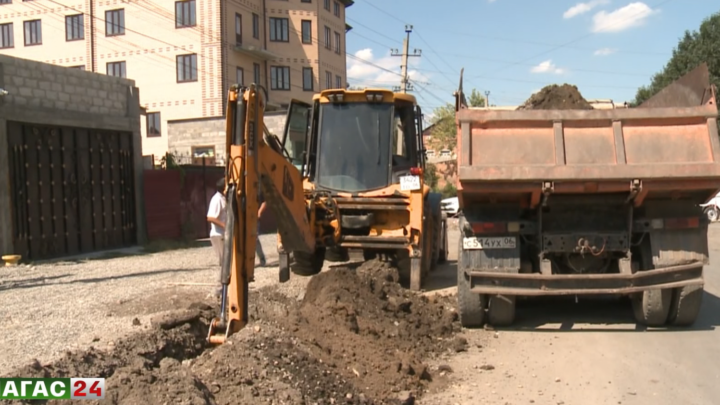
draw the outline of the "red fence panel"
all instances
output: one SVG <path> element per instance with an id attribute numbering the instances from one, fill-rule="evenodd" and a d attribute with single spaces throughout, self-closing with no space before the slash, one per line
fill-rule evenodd
<path id="1" fill-rule="evenodd" d="M 178 239 L 182 237 L 181 220 L 181 191 L 180 172 L 176 170 L 144 170 L 144 193 L 148 240 L 165 239 Z"/>

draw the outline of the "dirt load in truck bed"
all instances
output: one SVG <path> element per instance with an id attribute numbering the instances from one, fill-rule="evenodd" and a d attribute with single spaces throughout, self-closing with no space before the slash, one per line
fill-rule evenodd
<path id="1" fill-rule="evenodd" d="M 439 371 L 426 366 L 425 361 L 444 352 L 463 350 L 466 341 L 456 336 L 459 327 L 453 301 L 446 297 L 426 298 L 403 289 L 398 283 L 397 270 L 380 261 L 369 261 L 353 269 L 352 263 L 316 275 L 311 279 L 302 297 L 288 297 L 276 284 L 251 292 L 250 324 L 219 347 L 210 347 L 206 342 L 209 321 L 218 309 L 204 304 L 194 304 L 188 309 L 157 319 L 153 328 L 117 342 L 109 353 L 94 349 L 71 353 L 51 364 L 32 364 L 9 374 L 29 377 L 106 377 L 106 399 L 101 403 L 118 404 L 154 404 L 173 403 L 198 404 L 270 403 L 275 404 L 409 404 L 432 386 L 442 386 L 446 378 Z M 81 404 L 86 401 L 62 402 Z"/>
<path id="2" fill-rule="evenodd" d="M 583 97 L 576 86 L 567 84 L 559 85 L 554 84 L 545 87 L 538 92 L 534 94 L 516 110 L 591 110 L 593 108 Z"/>

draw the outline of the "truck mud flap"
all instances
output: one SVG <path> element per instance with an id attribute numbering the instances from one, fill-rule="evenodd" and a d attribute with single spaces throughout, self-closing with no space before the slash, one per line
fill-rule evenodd
<path id="1" fill-rule="evenodd" d="M 472 282 L 472 292 L 483 294 L 494 294 L 532 296 L 577 295 L 630 294 L 652 289 L 665 288 L 676 288 L 691 285 L 703 285 L 703 263 L 698 262 L 688 264 L 638 272 L 633 274 L 607 274 L 561 275 L 490 273 L 472 270 L 469 274 Z"/>

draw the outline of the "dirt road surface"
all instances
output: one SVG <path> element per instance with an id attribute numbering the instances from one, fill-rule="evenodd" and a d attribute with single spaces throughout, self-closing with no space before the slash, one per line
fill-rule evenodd
<path id="1" fill-rule="evenodd" d="M 716 328 L 720 320 L 720 225 L 712 225 L 710 232 L 711 262 L 706 274 L 706 293 L 700 319 L 690 330 L 647 330 L 634 324 L 629 302 L 618 300 L 538 299 L 519 303 L 516 326 L 500 330 L 458 330 L 452 319 L 455 292 L 457 231 L 451 226 L 449 262 L 431 276 L 424 293 L 429 300 L 418 300 L 413 293 L 398 291 L 382 272 L 365 278 L 352 277 L 352 269 L 361 274 L 359 265 L 312 278 L 292 278 L 290 283 L 277 284 L 277 267 L 258 269 L 252 288 L 252 324 L 232 338 L 232 344 L 210 351 L 205 344 L 206 318 L 213 300 L 206 297 L 209 288 L 192 284 L 217 280 L 217 263 L 210 247 L 206 247 L 89 261 L 65 261 L 4 270 L 0 274 L 0 327 L 7 332 L 0 345 L 0 375 L 77 375 L 108 376 L 109 404 L 164 403 L 212 404 L 249 403 L 394 403 L 411 405 L 409 392 L 418 397 L 414 404 L 440 405 L 467 404 L 716 404 L 720 402 L 720 340 Z M 151 319 L 201 303 L 176 329 L 157 331 L 151 327 Z M 271 266 L 277 263 L 273 235 L 262 239 Z"/>
<path id="2" fill-rule="evenodd" d="M 451 386 L 443 392 L 426 396 L 419 402 L 424 405 L 467 404 L 591 404 L 662 405 L 667 404 L 708 405 L 720 403 L 720 318 L 720 224 L 710 226 L 710 266 L 706 267 L 706 293 L 700 318 L 692 328 L 676 330 L 642 328 L 635 325 L 629 301 L 580 299 L 576 304 L 574 297 L 568 300 L 548 299 L 527 301 L 517 306 L 517 323 L 511 328 L 492 331 L 481 330 L 463 331 L 469 343 L 468 351 L 455 356 L 446 363 L 453 369 Z M 450 248 L 452 265 L 433 279 L 433 286 L 443 292 L 452 292 L 444 288 L 455 275 L 456 248 Z M 454 231 L 450 240 L 456 243 L 458 234 Z"/>

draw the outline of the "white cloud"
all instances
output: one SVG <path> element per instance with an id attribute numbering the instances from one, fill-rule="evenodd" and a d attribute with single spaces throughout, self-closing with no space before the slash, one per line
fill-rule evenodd
<path id="1" fill-rule="evenodd" d="M 657 12 L 642 2 L 635 2 L 610 12 L 600 11 L 593 16 L 593 23 L 592 32 L 598 33 L 603 32 L 619 32 L 637 26 L 643 25 L 649 16 Z"/>
<path id="2" fill-rule="evenodd" d="M 617 52 L 617 49 L 609 48 L 602 48 L 595 51 L 594 50 L 594 55 L 597 56 L 606 56 L 614 53 Z"/>
<path id="3" fill-rule="evenodd" d="M 531 68 L 531 73 L 549 73 L 560 74 L 565 73 L 566 69 L 559 68 L 554 64 L 553 64 L 551 60 L 546 60 Z"/>
<path id="4" fill-rule="evenodd" d="M 400 81 L 401 64 L 402 58 L 391 56 L 389 52 L 382 57 L 378 58 L 375 57 L 371 48 L 366 48 L 353 53 L 357 59 L 347 56 L 347 63 L 348 68 L 347 72 L 348 82 L 355 87 L 383 87 L 400 86 Z M 409 66 L 408 75 L 411 79 L 422 82 L 427 82 L 429 77 L 412 68 L 418 66 L 420 62 L 418 58 L 409 58 Z"/>
<path id="5" fill-rule="evenodd" d="M 610 0 L 592 0 L 585 3 L 578 3 L 567 10 L 563 13 L 563 18 L 568 19 L 572 18 L 579 15 L 586 13 L 597 7 L 601 5 L 608 4 Z"/>

